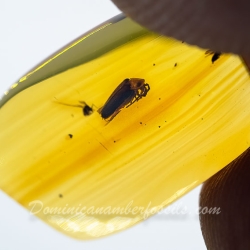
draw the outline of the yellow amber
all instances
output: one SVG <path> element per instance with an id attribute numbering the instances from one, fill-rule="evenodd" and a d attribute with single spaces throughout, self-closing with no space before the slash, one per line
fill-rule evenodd
<path id="1" fill-rule="evenodd" d="M 0 102 L 0 188 L 25 207 L 44 221 L 63 233 L 79 239 L 89 239 L 108 235 L 127 228 L 159 211 L 207 179 L 233 160 L 249 147 L 250 128 L 250 82 L 249 75 L 241 59 L 233 55 L 224 54 L 215 62 L 211 63 L 211 55 L 206 55 L 205 51 L 178 41 L 151 33 L 130 20 L 119 15 L 71 44 L 25 75 L 7 91 Z M 147 95 L 129 107 L 124 109 L 109 123 L 102 119 L 97 109 L 103 106 L 112 92 L 126 78 L 144 78 L 151 88 Z M 79 105 L 79 101 L 85 101 L 94 111 L 92 115 L 84 116 L 81 108 L 74 107 L 69 105 Z"/>

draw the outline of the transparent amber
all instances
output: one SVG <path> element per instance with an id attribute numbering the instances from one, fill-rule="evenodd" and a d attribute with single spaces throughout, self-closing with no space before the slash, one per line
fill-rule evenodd
<path id="1" fill-rule="evenodd" d="M 250 125 L 250 82 L 249 75 L 241 59 L 235 55 L 223 54 L 212 64 L 212 56 L 197 47 L 152 33 L 121 15 L 108 21 L 64 48 L 25 75 L 6 92 L 0 102 L 0 188 L 14 199 L 51 226 L 66 234 L 79 239 L 90 239 L 107 235 L 127 228 L 149 217 L 177 199 L 204 181 L 228 164 L 249 147 Z M 105 121 L 98 112 L 115 89 L 126 78 L 143 78 L 150 87 L 147 95 L 128 107 L 124 107 L 110 122 Z M 84 102 L 93 109 L 93 113 L 85 116 L 79 102 Z"/>

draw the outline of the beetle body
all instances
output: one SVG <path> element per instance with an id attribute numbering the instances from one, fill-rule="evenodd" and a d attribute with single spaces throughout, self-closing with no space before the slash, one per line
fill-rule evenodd
<path id="1" fill-rule="evenodd" d="M 122 108 L 126 107 L 126 108 L 133 104 L 134 102 L 139 100 L 143 97 L 145 97 L 150 89 L 149 85 L 147 83 L 146 84 L 144 79 L 138 78 L 131 78 L 129 79 L 127 78 L 118 86 L 110 96 L 102 108 L 101 107 L 98 111 L 103 119 L 110 121 L 119 113 Z"/>
<path id="2" fill-rule="evenodd" d="M 217 60 L 218 60 L 222 53 L 220 52 L 215 52 L 211 50 L 207 50 L 205 54 L 208 55 L 213 55 L 211 59 L 212 63 L 213 63 Z"/>
<path id="3" fill-rule="evenodd" d="M 213 54 L 211 61 L 212 59 L 212 63 L 213 63 L 217 60 L 218 60 L 221 54 L 220 52 L 215 52 L 214 55 Z"/>

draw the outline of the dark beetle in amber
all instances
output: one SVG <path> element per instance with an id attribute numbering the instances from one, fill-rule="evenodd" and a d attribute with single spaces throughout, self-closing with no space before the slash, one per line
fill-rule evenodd
<path id="1" fill-rule="evenodd" d="M 214 63 L 218 58 L 219 60 L 219 58 L 221 54 L 220 52 L 215 52 L 214 55 L 213 54 L 211 61 L 212 59 L 212 63 Z"/>
<path id="2" fill-rule="evenodd" d="M 101 115 L 102 118 L 108 121 L 110 121 L 119 113 L 122 108 L 131 106 L 133 103 L 139 100 L 143 97 L 145 97 L 150 89 L 149 84 L 145 83 L 145 80 L 140 78 L 131 78 L 129 79 L 127 78 L 117 87 L 108 99 L 102 108 L 101 107 L 98 111 Z"/>
<path id="3" fill-rule="evenodd" d="M 218 60 L 222 53 L 220 52 L 215 52 L 211 50 L 207 50 L 205 54 L 209 55 L 213 55 L 211 59 L 212 63 L 213 63 L 217 60 Z"/>

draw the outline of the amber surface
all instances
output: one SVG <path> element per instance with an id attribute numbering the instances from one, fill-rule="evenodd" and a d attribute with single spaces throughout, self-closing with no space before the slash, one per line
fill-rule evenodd
<path id="1" fill-rule="evenodd" d="M 223 54 L 212 64 L 212 55 L 207 55 L 206 51 L 175 40 L 154 34 L 144 29 L 123 16 L 118 16 L 67 46 L 25 75 L 7 91 L 0 102 L 0 188 L 33 213 L 56 229 L 70 236 L 81 239 L 91 239 L 108 235 L 127 228 L 159 211 L 207 179 L 228 164 L 249 147 L 250 125 L 250 82 L 249 75 L 241 59 L 235 55 Z M 150 85 L 150 90 L 145 97 L 125 108 L 107 124 L 96 110 L 104 105 L 110 95 L 125 78 L 143 78 Z M 82 108 L 73 106 L 78 105 L 81 100 L 94 109 L 92 114 L 84 117 Z"/>

